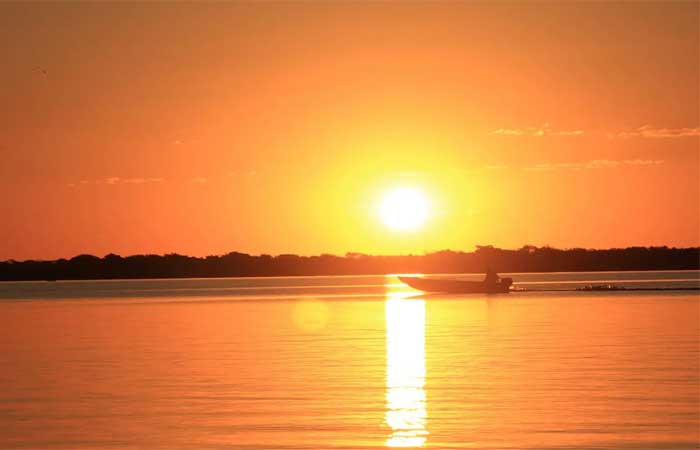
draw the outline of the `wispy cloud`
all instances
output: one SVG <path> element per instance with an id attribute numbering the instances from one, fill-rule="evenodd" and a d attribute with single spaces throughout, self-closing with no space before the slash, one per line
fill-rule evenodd
<path id="1" fill-rule="evenodd" d="M 87 185 L 91 184 L 100 185 L 135 184 L 158 183 L 165 181 L 165 179 L 160 177 L 140 178 L 130 178 L 110 177 L 107 177 L 94 180 L 80 180 L 78 184 L 83 185 Z M 76 186 L 76 183 L 69 183 L 69 186 L 74 187 Z"/>
<path id="2" fill-rule="evenodd" d="M 551 136 L 579 136 L 584 134 L 584 130 L 555 130 L 550 127 L 549 123 L 546 123 L 539 127 L 511 128 L 500 128 L 495 130 L 490 133 L 491 135 L 512 136 L 532 136 L 536 137 Z"/>
<path id="3" fill-rule="evenodd" d="M 578 170 L 584 167 L 579 163 L 543 163 L 532 166 L 523 167 L 524 170 L 537 171 L 546 171 L 558 169 L 571 169 Z"/>
<path id="4" fill-rule="evenodd" d="M 191 182 L 200 184 L 207 183 L 208 179 L 205 177 L 194 177 L 190 179 Z"/>
<path id="5" fill-rule="evenodd" d="M 627 160 L 623 161 L 627 164 L 632 165 L 655 165 L 662 164 L 666 161 L 662 160 L 646 160 L 637 159 L 633 160 Z"/>
<path id="6" fill-rule="evenodd" d="M 546 171 L 566 169 L 569 170 L 599 169 L 608 169 L 617 168 L 625 166 L 650 166 L 663 164 L 665 160 L 643 160 L 639 159 L 633 160 L 615 160 L 600 159 L 596 160 L 591 160 L 583 162 L 544 163 L 522 168 L 525 170 L 534 171 Z"/>
<path id="7" fill-rule="evenodd" d="M 670 138 L 700 137 L 700 127 L 668 128 L 654 127 L 650 125 L 645 125 L 633 130 L 609 132 L 595 133 L 604 135 L 610 138 L 632 138 L 636 137 L 657 139 Z M 488 134 L 494 135 L 507 136 L 528 136 L 533 137 L 556 136 L 581 136 L 587 133 L 583 130 L 562 130 L 552 129 L 548 122 L 540 127 L 510 128 L 500 128 L 492 131 Z"/>
<path id="8" fill-rule="evenodd" d="M 155 183 L 157 183 L 165 181 L 164 178 L 158 178 L 152 177 L 154 178 L 132 178 L 120 180 L 122 182 L 120 183 L 131 184 Z"/>
<path id="9" fill-rule="evenodd" d="M 655 128 L 649 125 L 645 125 L 643 126 L 631 131 L 626 131 L 615 133 L 608 133 L 609 137 L 629 138 L 633 137 L 650 138 L 672 138 L 695 137 L 700 136 L 700 127 L 690 128 Z"/>

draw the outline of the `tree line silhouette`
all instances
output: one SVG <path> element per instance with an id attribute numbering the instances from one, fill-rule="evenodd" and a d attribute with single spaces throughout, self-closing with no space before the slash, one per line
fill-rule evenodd
<path id="1" fill-rule="evenodd" d="M 67 259 L 48 261 L 0 261 L 0 281 L 40 280 L 213 277 L 258 276 L 345 275 L 408 273 L 470 273 L 481 272 L 490 267 L 500 272 L 606 271 L 621 270 L 700 270 L 700 248 L 636 247 L 603 250 L 576 248 L 563 250 L 550 247 L 537 247 L 528 245 L 516 250 L 501 249 L 490 246 L 478 246 L 474 252 L 460 252 L 447 250 L 421 255 L 379 256 L 348 252 L 345 256 L 325 254 L 314 256 L 301 256 L 292 254 L 270 255 L 252 255 L 236 252 L 217 256 L 195 257 L 176 254 L 156 255 L 135 255 L 124 257 L 114 254 L 108 254 L 102 258 L 86 254 Z"/>

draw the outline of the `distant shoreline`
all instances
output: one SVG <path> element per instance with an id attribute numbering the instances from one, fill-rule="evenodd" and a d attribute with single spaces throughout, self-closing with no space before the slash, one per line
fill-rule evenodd
<path id="1" fill-rule="evenodd" d="M 251 277 L 387 275 L 402 273 L 458 274 L 469 273 L 482 273 L 488 266 L 501 273 L 533 273 L 700 270 L 700 247 L 682 248 L 656 247 L 631 247 L 623 249 L 569 249 L 563 250 L 547 247 L 525 246 L 516 250 L 501 249 L 490 246 L 478 246 L 474 252 L 458 252 L 447 250 L 421 255 L 377 256 L 349 252 L 346 256 L 324 255 L 315 256 L 281 255 L 251 255 L 235 252 L 219 256 L 193 257 L 175 254 L 122 256 L 110 254 L 101 258 L 91 255 L 80 255 L 72 258 L 47 261 L 0 261 L 0 281 L 122 280 Z"/>

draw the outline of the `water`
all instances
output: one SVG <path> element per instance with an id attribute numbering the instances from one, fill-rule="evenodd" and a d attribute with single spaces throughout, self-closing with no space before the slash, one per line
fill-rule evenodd
<path id="1" fill-rule="evenodd" d="M 695 291 L 564 292 L 582 284 L 611 282 L 629 287 L 698 287 L 699 272 L 512 274 L 518 287 L 556 291 L 515 293 L 505 296 L 464 295 L 420 296 L 391 277 L 320 277 L 13 283 L 0 284 L 0 448 L 85 449 L 137 448 L 172 449 L 293 449 L 398 447 L 506 449 L 695 449 L 700 441 L 699 293 Z"/>

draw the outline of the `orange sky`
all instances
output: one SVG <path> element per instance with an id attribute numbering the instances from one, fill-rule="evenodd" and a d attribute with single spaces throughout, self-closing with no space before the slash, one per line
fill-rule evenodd
<path id="1" fill-rule="evenodd" d="M 595 247 L 642 245 L 699 246 L 699 3 L 634 3 L 344 3 L 307 3 L 185 4 L 0 4 L 0 236 L 0 259 L 54 258 L 86 253 L 150 253 L 219 254 L 234 250 L 252 253 L 406 253 L 443 249 L 470 250 L 478 243 L 514 248 L 524 244 Z M 420 232 L 390 231 L 378 221 L 376 207 L 382 193 L 397 185 L 426 190 L 433 214 Z"/>

